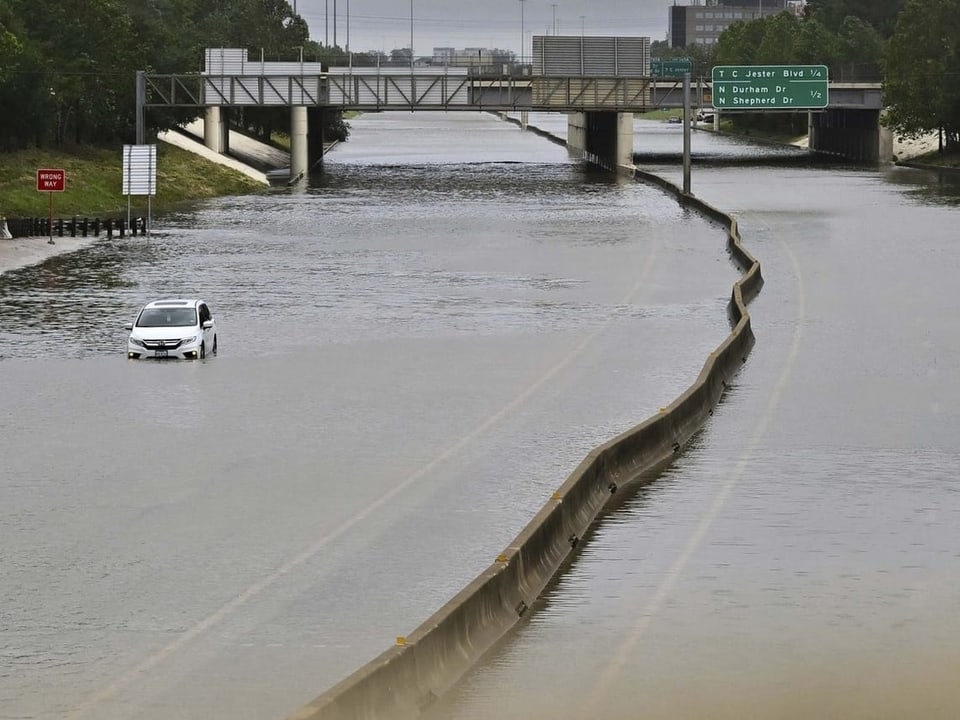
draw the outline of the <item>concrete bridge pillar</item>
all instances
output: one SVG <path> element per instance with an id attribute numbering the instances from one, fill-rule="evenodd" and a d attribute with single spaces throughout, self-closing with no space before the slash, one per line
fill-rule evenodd
<path id="1" fill-rule="evenodd" d="M 589 162 L 614 172 L 633 167 L 633 114 L 612 112 L 569 113 L 567 143 L 569 148 Z"/>
<path id="2" fill-rule="evenodd" d="M 204 143 L 207 148 L 215 152 L 223 154 L 229 152 L 229 109 L 218 106 L 211 106 L 206 108 L 204 119 Z"/>
<path id="3" fill-rule="evenodd" d="M 888 127 L 881 123 L 879 124 L 878 137 L 879 162 L 892 162 L 894 152 L 893 131 Z"/>
<path id="4" fill-rule="evenodd" d="M 308 165 L 311 170 L 318 165 L 323 163 L 325 138 L 324 133 L 325 109 L 321 106 L 312 106 L 307 108 L 308 128 L 307 133 L 308 157 Z"/>
<path id="5" fill-rule="evenodd" d="M 585 157 L 587 147 L 586 140 L 586 113 L 580 112 L 570 112 L 567 117 L 568 121 L 567 136 L 567 147 L 578 157 Z"/>
<path id="6" fill-rule="evenodd" d="M 616 119 L 617 125 L 617 141 L 615 153 L 616 158 L 615 163 L 617 171 L 633 168 L 634 140 L 634 117 L 633 113 L 617 113 Z"/>
<path id="7" fill-rule="evenodd" d="M 306 176 L 309 170 L 308 121 L 307 106 L 292 106 L 291 111 L 291 167 L 290 172 L 291 180 L 296 180 Z"/>

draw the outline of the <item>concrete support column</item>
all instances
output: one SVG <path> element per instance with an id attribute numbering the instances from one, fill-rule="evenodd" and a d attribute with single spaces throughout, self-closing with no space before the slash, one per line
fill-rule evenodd
<path id="1" fill-rule="evenodd" d="M 633 113 L 618 113 L 617 122 L 616 165 L 617 171 L 626 170 L 633 171 L 634 135 L 634 117 Z"/>
<path id="2" fill-rule="evenodd" d="M 206 108 L 204 120 L 204 143 L 207 148 L 218 153 L 226 153 L 229 148 L 229 134 L 228 113 L 219 106 L 211 106 Z"/>
<path id="3" fill-rule="evenodd" d="M 892 129 L 880 123 L 878 130 L 878 139 L 879 161 L 883 163 L 892 162 L 893 158 L 893 151 L 894 141 Z"/>
<path id="4" fill-rule="evenodd" d="M 582 112 L 572 112 L 568 114 L 567 146 L 574 156 L 581 158 L 585 156 L 587 145 L 586 114 Z"/>
<path id="5" fill-rule="evenodd" d="M 529 115 L 528 111 L 520 111 L 520 128 L 524 131 L 528 129 L 528 115 Z"/>
<path id="6" fill-rule="evenodd" d="M 307 106 L 292 106 L 291 111 L 291 168 L 290 173 L 292 181 L 305 177 L 309 169 L 308 124 Z"/>
<path id="7" fill-rule="evenodd" d="M 325 137 L 324 139 L 325 113 L 325 109 L 320 106 L 312 106 L 307 109 L 308 123 L 307 137 L 308 151 L 308 161 L 309 167 L 312 171 L 317 165 L 323 165 Z"/>
<path id="8" fill-rule="evenodd" d="M 721 112 L 716 108 L 713 112 L 713 131 L 720 131 L 720 118 Z"/>

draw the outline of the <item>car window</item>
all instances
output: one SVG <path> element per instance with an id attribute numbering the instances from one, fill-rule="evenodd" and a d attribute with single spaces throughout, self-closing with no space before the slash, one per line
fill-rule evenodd
<path id="1" fill-rule="evenodd" d="M 143 310 L 137 322 L 137 327 L 181 327 L 197 325 L 197 314 L 194 308 L 165 308 L 148 308 Z"/>
<path id="2" fill-rule="evenodd" d="M 199 305 L 200 319 L 201 324 L 211 319 L 211 315 L 208 307 L 204 304 Z"/>

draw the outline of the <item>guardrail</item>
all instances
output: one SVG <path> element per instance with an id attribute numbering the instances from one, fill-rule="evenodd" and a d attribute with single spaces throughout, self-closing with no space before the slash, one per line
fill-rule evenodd
<path id="1" fill-rule="evenodd" d="M 115 233 L 124 238 L 128 233 L 132 236 L 147 235 L 147 219 L 142 217 L 131 218 L 129 224 L 125 218 L 116 219 L 84 218 L 75 217 L 68 219 L 59 218 L 52 221 L 52 233 L 50 218 L 30 217 L 26 218 L 7 218 L 6 223 L 12 238 L 39 237 L 77 237 L 100 236 L 102 232 L 109 238 Z"/>

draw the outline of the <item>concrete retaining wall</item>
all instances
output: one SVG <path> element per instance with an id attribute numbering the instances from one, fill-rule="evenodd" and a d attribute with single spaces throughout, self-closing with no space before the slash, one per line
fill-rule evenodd
<path id="1" fill-rule="evenodd" d="M 517 623 L 603 511 L 620 500 L 614 496 L 653 477 L 703 427 L 729 382 L 744 362 L 754 342 L 746 305 L 763 285 L 759 264 L 742 245 L 735 220 L 656 176 L 637 172 L 638 177 L 661 187 L 682 202 L 714 220 L 727 229 L 729 253 L 743 273 L 733 287 L 729 309 L 732 331 L 709 356 L 695 382 L 677 399 L 654 416 L 591 451 L 515 539 L 490 566 L 407 637 L 290 716 L 289 720 L 361 720 L 414 718 L 460 679 L 472 665 Z"/>

